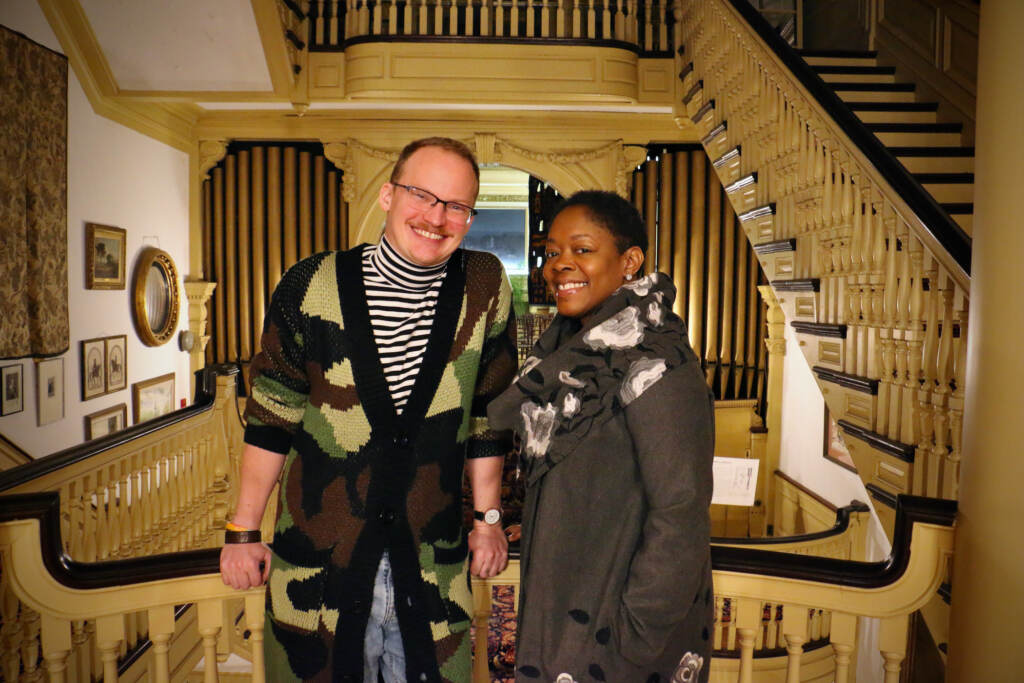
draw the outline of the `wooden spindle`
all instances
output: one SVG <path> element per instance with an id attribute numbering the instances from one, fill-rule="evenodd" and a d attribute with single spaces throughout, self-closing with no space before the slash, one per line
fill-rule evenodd
<path id="1" fill-rule="evenodd" d="M 265 683 L 265 665 L 263 651 L 263 647 L 265 620 L 265 599 L 263 593 L 255 595 L 246 595 L 244 600 L 246 624 L 250 634 L 249 638 L 253 670 L 252 679 L 253 683 Z"/>
<path id="2" fill-rule="evenodd" d="M 645 0 L 644 7 L 644 20 L 643 49 L 647 51 L 652 51 L 654 46 L 654 32 L 652 20 L 652 0 Z"/>
<path id="3" fill-rule="evenodd" d="M 856 642 L 857 617 L 851 614 L 839 613 L 833 613 L 830 631 L 830 640 L 833 648 L 835 661 L 835 683 L 848 683 L 850 672 L 851 658 Z"/>
<path id="4" fill-rule="evenodd" d="M 170 679 L 170 663 L 169 658 L 170 642 L 174 632 L 174 607 L 169 605 L 148 609 L 149 633 L 150 640 L 153 644 L 154 656 L 154 666 L 153 675 L 155 683 L 168 683 Z"/>
<path id="5" fill-rule="evenodd" d="M 739 676 L 739 683 L 753 683 L 753 659 L 756 633 L 761 623 L 763 609 L 760 601 L 743 598 L 733 601 L 733 617 L 735 621 L 738 645 L 740 653 Z"/>
<path id="6" fill-rule="evenodd" d="M 217 641 L 223 626 L 223 604 L 218 600 L 207 600 L 198 602 L 198 629 L 202 639 L 204 655 L 204 683 L 217 683 L 218 679 L 217 660 Z"/>
<path id="7" fill-rule="evenodd" d="M 557 0 L 555 37 L 560 38 L 568 37 L 565 29 L 566 11 L 564 5 L 564 0 Z"/>
<path id="8" fill-rule="evenodd" d="M 103 677 L 104 683 L 115 683 L 118 679 L 117 661 L 122 642 L 125 637 L 125 627 L 123 615 L 118 614 L 101 617 L 96 620 L 96 640 L 100 653 L 103 669 Z"/>
<path id="9" fill-rule="evenodd" d="M 807 641 L 808 622 L 807 617 L 807 607 L 787 604 L 784 609 L 781 629 L 785 639 L 787 655 L 787 666 L 786 683 L 800 683 L 801 679 L 800 674 L 803 646 Z"/>

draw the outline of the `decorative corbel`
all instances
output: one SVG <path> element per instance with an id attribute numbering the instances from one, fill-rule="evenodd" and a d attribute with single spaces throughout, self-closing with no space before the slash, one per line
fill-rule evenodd
<path id="1" fill-rule="evenodd" d="M 645 161 L 647 157 L 647 151 L 646 147 L 634 145 L 625 145 L 619 140 L 619 162 L 617 166 L 615 182 L 616 184 L 616 192 L 621 196 L 628 199 L 629 193 L 629 176 L 635 168 Z"/>
<path id="2" fill-rule="evenodd" d="M 204 179 L 208 179 L 210 170 L 225 157 L 227 150 L 227 139 L 210 139 L 199 141 L 199 168 L 200 176 Z"/>
<path id="3" fill-rule="evenodd" d="M 349 144 L 345 142 L 331 141 L 323 141 L 324 156 L 343 172 L 342 187 L 342 194 L 345 201 L 350 203 L 355 200 L 356 184 L 356 177 L 355 166 L 351 157 Z"/>
<path id="4" fill-rule="evenodd" d="M 499 163 L 501 155 L 497 148 L 497 138 L 495 133 L 475 133 L 475 144 L 478 163 L 482 165 L 487 164 Z"/>

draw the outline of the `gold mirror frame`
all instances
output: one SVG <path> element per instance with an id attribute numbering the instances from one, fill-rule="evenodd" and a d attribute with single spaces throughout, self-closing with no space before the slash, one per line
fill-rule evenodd
<path id="1" fill-rule="evenodd" d="M 138 257 L 133 276 L 133 299 L 134 321 L 137 334 L 146 346 L 159 346 L 169 341 L 174 334 L 178 325 L 180 302 L 177 271 L 173 261 L 168 253 L 155 247 L 146 247 Z M 165 311 L 162 322 L 152 320 L 153 308 L 158 306 Z M 151 273 L 157 273 L 162 281 L 150 279 Z"/>

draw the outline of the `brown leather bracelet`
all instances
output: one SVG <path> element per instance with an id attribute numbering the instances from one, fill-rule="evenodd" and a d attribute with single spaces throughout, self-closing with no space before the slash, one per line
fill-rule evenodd
<path id="1" fill-rule="evenodd" d="M 261 534 L 260 530 L 246 530 L 242 531 L 226 530 L 224 540 L 225 544 L 234 544 L 257 543 L 261 542 Z"/>

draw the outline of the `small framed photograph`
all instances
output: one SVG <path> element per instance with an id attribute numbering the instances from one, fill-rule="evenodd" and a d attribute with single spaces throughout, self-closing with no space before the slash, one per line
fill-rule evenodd
<path id="1" fill-rule="evenodd" d="M 175 373 L 169 373 L 164 375 L 132 384 L 132 400 L 134 424 L 136 424 L 157 418 L 174 410 L 175 390 Z"/>
<path id="2" fill-rule="evenodd" d="M 0 401 L 0 417 L 24 411 L 24 393 L 23 366 L 18 364 L 0 367 L 0 380 L 2 395 L 2 401 Z"/>
<path id="3" fill-rule="evenodd" d="M 124 402 L 90 414 L 85 417 L 85 440 L 92 440 L 124 429 L 127 424 L 127 406 Z"/>
<path id="4" fill-rule="evenodd" d="M 832 417 L 826 404 L 824 416 L 824 433 L 823 456 L 838 465 L 853 472 L 858 471 L 843 439 L 842 432 L 837 423 Z"/>
<path id="5" fill-rule="evenodd" d="M 86 289 L 125 289 L 126 253 L 126 231 L 120 228 L 92 223 L 86 223 Z"/>
<path id="6" fill-rule="evenodd" d="M 107 394 L 127 388 L 127 370 L 126 335 L 117 335 L 104 338 L 105 346 L 106 367 L 105 376 Z"/>
<path id="7" fill-rule="evenodd" d="M 102 337 L 97 339 L 84 340 L 80 342 L 81 358 L 81 378 L 82 400 L 88 400 L 107 393 L 106 372 L 106 358 L 105 341 Z"/>
<path id="8" fill-rule="evenodd" d="M 63 419 L 64 415 L 64 357 L 54 357 L 37 362 L 37 406 L 38 410 L 37 423 L 39 427 Z"/>

